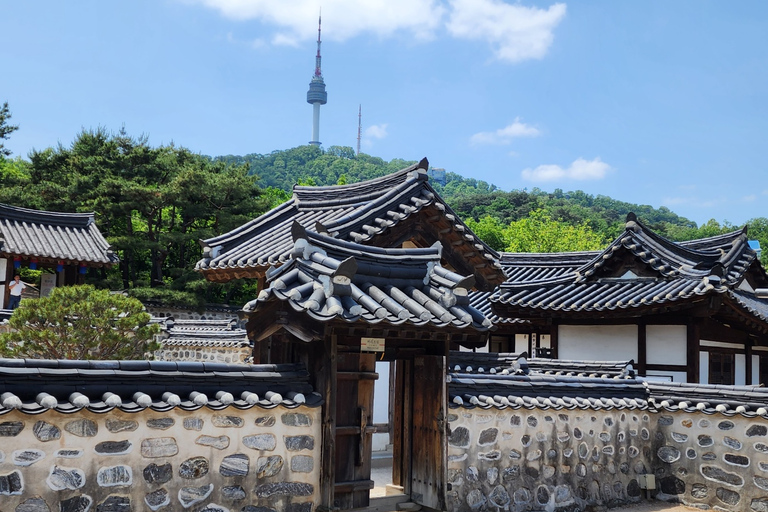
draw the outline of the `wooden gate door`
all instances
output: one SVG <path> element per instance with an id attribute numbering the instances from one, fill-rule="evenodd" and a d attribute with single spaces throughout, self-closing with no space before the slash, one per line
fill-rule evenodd
<path id="1" fill-rule="evenodd" d="M 371 437 L 375 430 L 372 419 L 373 411 L 374 382 L 378 377 L 375 371 L 375 354 L 339 352 L 337 360 L 337 373 L 336 418 L 334 507 L 345 510 L 369 506 L 369 492 L 375 483 L 371 480 Z"/>
<path id="2" fill-rule="evenodd" d="M 425 507 L 445 511 L 446 495 L 445 473 L 447 455 L 445 418 L 447 405 L 445 376 L 446 358 L 441 356 L 419 356 L 414 359 L 413 378 L 413 413 L 411 483 L 411 500 Z"/>

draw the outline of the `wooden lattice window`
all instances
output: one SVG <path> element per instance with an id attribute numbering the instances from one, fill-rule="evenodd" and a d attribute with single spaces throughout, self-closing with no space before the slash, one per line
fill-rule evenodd
<path id="1" fill-rule="evenodd" d="M 709 351 L 709 384 L 714 384 L 735 385 L 735 358 L 733 353 Z"/>

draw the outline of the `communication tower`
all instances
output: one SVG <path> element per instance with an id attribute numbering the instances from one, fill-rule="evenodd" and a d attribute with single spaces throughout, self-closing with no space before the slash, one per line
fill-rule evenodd
<path id="1" fill-rule="evenodd" d="M 316 62 L 314 74 L 309 85 L 309 89 L 307 93 L 307 102 L 313 105 L 313 116 L 312 139 L 308 144 L 320 146 L 321 142 L 319 140 L 319 128 L 320 106 L 327 103 L 327 94 L 321 70 L 321 16 L 319 16 Z"/>

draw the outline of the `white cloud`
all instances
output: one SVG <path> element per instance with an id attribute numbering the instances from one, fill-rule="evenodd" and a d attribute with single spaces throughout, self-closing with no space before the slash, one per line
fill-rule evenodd
<path id="1" fill-rule="evenodd" d="M 536 128 L 521 122 L 519 117 L 510 124 L 505 127 L 492 132 L 480 132 L 471 136 L 470 141 L 473 145 L 487 144 L 502 145 L 507 145 L 511 143 L 513 138 L 524 137 L 534 137 L 539 136 L 541 132 Z"/>
<path id="2" fill-rule="evenodd" d="M 445 7 L 440 0 L 244 0 L 180 0 L 189 3 L 201 4 L 218 11 L 225 17 L 239 21 L 254 20 L 277 27 L 278 32 L 272 39 L 274 44 L 297 44 L 302 41 L 316 40 L 317 18 L 322 6 L 323 24 L 323 40 L 343 41 L 363 33 L 371 33 L 381 36 L 389 36 L 402 30 L 417 38 L 428 38 L 441 24 L 444 17 Z"/>
<path id="3" fill-rule="evenodd" d="M 457 38 L 488 41 L 497 59 L 512 62 L 517 62 L 528 59 L 540 59 L 546 54 L 554 39 L 553 31 L 564 17 L 566 12 L 566 5 L 558 3 L 551 6 L 547 9 L 505 3 L 500 0 L 449 0 L 452 8 L 447 26 L 449 33 Z"/>
<path id="4" fill-rule="evenodd" d="M 365 129 L 365 137 L 369 139 L 381 139 L 385 138 L 388 134 L 387 129 L 388 124 L 384 123 L 382 124 L 369 126 L 369 127 Z"/>
<path id="5" fill-rule="evenodd" d="M 596 180 L 603 179 L 608 172 L 612 170 L 611 166 L 604 162 L 598 157 L 593 160 L 589 161 L 579 158 L 566 168 L 553 164 L 541 165 L 533 169 L 528 168 L 522 171 L 521 176 L 527 180 L 540 182 L 562 180 Z"/>
<path id="6" fill-rule="evenodd" d="M 428 40 L 433 38 L 444 28 L 454 38 L 487 41 L 497 58 L 504 61 L 517 62 L 528 59 L 540 59 L 546 54 L 553 41 L 553 31 L 566 14 L 566 4 L 556 3 L 545 9 L 506 3 L 500 0 L 234 0 L 176 0 L 192 4 L 199 4 L 217 11 L 225 17 L 240 21 L 256 20 L 276 31 L 269 37 L 274 45 L 294 45 L 316 39 L 317 18 L 322 5 L 323 23 L 323 40 L 344 41 L 362 34 L 373 34 L 379 37 L 388 37 L 402 32 L 415 39 Z"/>

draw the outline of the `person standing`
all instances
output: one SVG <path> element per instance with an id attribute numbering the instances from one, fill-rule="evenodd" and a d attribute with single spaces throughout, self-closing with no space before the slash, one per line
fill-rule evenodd
<path id="1" fill-rule="evenodd" d="M 16 309 L 19 305 L 21 298 L 22 291 L 27 287 L 20 279 L 20 274 L 14 274 L 14 280 L 10 283 L 9 288 L 10 292 L 9 309 L 13 310 Z"/>

